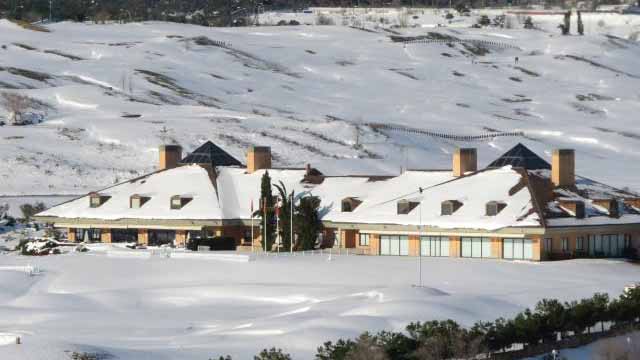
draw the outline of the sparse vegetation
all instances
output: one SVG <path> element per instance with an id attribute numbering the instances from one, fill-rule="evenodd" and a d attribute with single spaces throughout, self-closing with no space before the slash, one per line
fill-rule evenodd
<path id="1" fill-rule="evenodd" d="M 323 13 L 318 13 L 316 16 L 316 25 L 335 25 L 333 18 Z"/>

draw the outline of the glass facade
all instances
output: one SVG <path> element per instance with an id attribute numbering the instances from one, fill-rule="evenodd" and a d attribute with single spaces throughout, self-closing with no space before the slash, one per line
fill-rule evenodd
<path id="1" fill-rule="evenodd" d="M 533 241 L 529 239 L 516 239 L 504 238 L 503 241 L 503 259 L 529 260 L 533 260 Z"/>
<path id="2" fill-rule="evenodd" d="M 448 237 L 432 236 L 422 236 L 420 239 L 420 252 L 421 256 L 438 257 L 448 257 L 450 254 L 450 241 Z"/>
<path id="3" fill-rule="evenodd" d="M 461 237 L 461 257 L 484 258 L 489 258 L 493 257 L 491 253 L 491 239 L 483 237 Z"/>
<path id="4" fill-rule="evenodd" d="M 408 236 L 404 235 L 380 235 L 380 255 L 392 255 L 409 256 L 409 241 Z"/>

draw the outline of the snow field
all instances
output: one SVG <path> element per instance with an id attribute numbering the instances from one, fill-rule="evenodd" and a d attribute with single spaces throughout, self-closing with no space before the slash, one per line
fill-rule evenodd
<path id="1" fill-rule="evenodd" d="M 20 272 L 0 270 L 0 282 L 6 289 L 0 299 L 0 330 L 9 333 L 24 331 L 23 346 L 0 346 L 0 358 L 15 356 L 19 350 L 37 360 L 39 346 L 50 346 L 53 359 L 60 352 L 88 347 L 108 352 L 123 359 L 156 358 L 200 359 L 228 353 L 239 359 L 248 358 L 264 347 L 278 346 L 293 354 L 296 359 L 310 358 L 322 342 L 343 337 L 353 337 L 365 330 L 401 329 L 411 321 L 452 318 L 468 326 L 479 320 L 493 320 L 499 316 L 511 316 L 545 297 L 569 300 L 590 296 L 596 291 L 605 291 L 616 297 L 624 286 L 640 278 L 640 268 L 620 261 L 584 260 L 548 263 L 511 262 L 494 260 L 423 258 L 424 288 L 412 287 L 417 281 L 417 259 L 396 257 L 333 256 L 330 262 L 327 256 L 259 257 L 250 262 L 206 261 L 164 258 L 110 258 L 99 251 L 37 258 L 10 255 L 0 257 L 0 266 L 22 266 L 26 261 L 44 270 L 41 275 L 30 277 Z"/>

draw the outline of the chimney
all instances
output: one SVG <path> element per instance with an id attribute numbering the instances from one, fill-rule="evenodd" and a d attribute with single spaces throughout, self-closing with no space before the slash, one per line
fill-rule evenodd
<path id="1" fill-rule="evenodd" d="M 566 187 L 575 185 L 575 153 L 573 149 L 557 149 L 553 151 L 552 160 L 552 182 L 557 187 Z"/>
<path id="2" fill-rule="evenodd" d="M 179 162 L 182 157 L 182 149 L 180 145 L 161 145 L 159 148 L 159 170 L 171 169 L 177 167 Z"/>
<path id="3" fill-rule="evenodd" d="M 263 169 L 271 169 L 271 151 L 270 147 L 262 146 L 252 146 L 248 149 L 247 158 L 247 172 L 252 173 L 258 170 Z"/>
<path id="4" fill-rule="evenodd" d="M 454 151 L 453 157 L 453 176 L 458 177 L 463 176 L 465 173 L 477 171 L 477 152 L 475 148 L 459 148 Z"/>
<path id="5" fill-rule="evenodd" d="M 305 176 L 307 176 L 307 177 L 311 175 L 311 166 L 308 162 L 305 166 Z"/>

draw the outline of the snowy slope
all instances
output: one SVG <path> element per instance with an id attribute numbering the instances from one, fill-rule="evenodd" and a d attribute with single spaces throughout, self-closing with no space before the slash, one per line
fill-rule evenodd
<path id="1" fill-rule="evenodd" d="M 481 165 L 485 165 L 519 141 L 549 159 L 552 148 L 576 147 L 578 174 L 615 185 L 640 190 L 637 113 L 640 108 L 639 42 L 627 39 L 637 37 L 640 17 L 607 14 L 585 16 L 587 36 L 560 37 L 557 32 L 558 17 L 534 17 L 539 30 L 489 28 L 469 29 L 478 14 L 447 24 L 440 14 L 427 13 L 412 21 L 424 27 L 389 30 L 408 36 L 452 37 L 458 40 L 484 41 L 479 49 L 474 43 L 394 43 L 390 38 L 391 32 L 367 24 L 369 32 L 344 26 L 265 27 L 224 29 L 162 23 L 96 25 L 67 23 L 50 25 L 50 33 L 32 32 L 0 19 L 0 72 L 0 88 L 11 88 L 47 103 L 47 121 L 32 127 L 0 127 L 0 194 L 79 194 L 154 170 L 158 143 L 177 141 L 190 151 L 209 138 L 242 161 L 247 145 L 272 145 L 276 165 L 298 166 L 308 162 L 328 174 L 353 173 L 398 173 L 401 168 L 449 168 L 451 152 L 457 146 L 478 146 Z M 524 136 L 490 138 L 482 141 L 463 141 L 370 127 L 368 123 L 383 123 L 448 135 L 483 135 L 498 131 L 524 131 Z M 218 47 L 212 40 L 232 45 L 228 48 Z M 121 117 L 126 114 L 138 114 L 142 117 Z"/>

